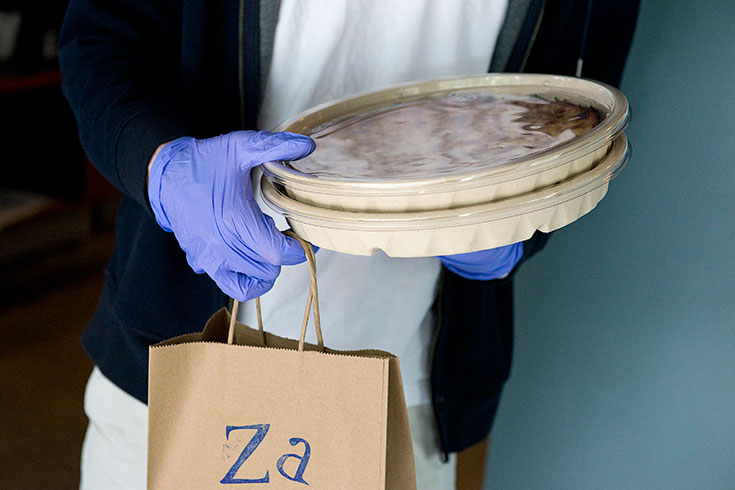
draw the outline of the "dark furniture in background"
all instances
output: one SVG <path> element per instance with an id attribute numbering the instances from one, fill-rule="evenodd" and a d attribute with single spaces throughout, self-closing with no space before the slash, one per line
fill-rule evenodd
<path id="1" fill-rule="evenodd" d="M 110 231 L 119 194 L 87 161 L 79 143 L 76 123 L 69 107 L 61 92 L 61 76 L 58 66 L 56 44 L 67 2 L 0 1 L 0 309 L 91 271 L 101 271 L 111 248 Z"/>

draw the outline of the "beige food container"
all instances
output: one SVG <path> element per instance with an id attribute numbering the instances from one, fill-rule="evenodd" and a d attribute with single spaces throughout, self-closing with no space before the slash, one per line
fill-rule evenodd
<path id="1" fill-rule="evenodd" d="M 574 103 L 593 106 L 604 116 L 602 122 L 588 132 L 550 149 L 474 171 L 444 172 L 440 175 L 409 179 L 394 176 L 388 179 L 326 178 L 302 173 L 282 162 L 269 162 L 262 167 L 266 177 L 282 189 L 289 198 L 301 203 L 327 209 L 371 213 L 394 213 L 442 210 L 488 203 L 528 194 L 567 180 L 592 168 L 609 153 L 613 140 L 623 131 L 628 119 L 628 102 L 619 90 L 595 81 L 562 76 L 529 74 L 490 74 L 479 76 L 438 80 L 402 85 L 322 105 L 309 110 L 282 124 L 278 129 L 309 135 L 330 125 L 409 102 L 453 93 L 482 92 L 519 95 L 534 95 L 549 100 L 561 99 Z"/>
<path id="2" fill-rule="evenodd" d="M 629 149 L 625 135 L 621 134 L 613 141 L 609 153 L 590 169 L 556 184 L 502 200 L 438 210 L 403 212 L 368 212 L 346 211 L 315 206 L 294 199 L 280 186 L 263 175 L 261 188 L 267 204 L 275 211 L 285 216 L 293 230 L 303 238 L 320 247 L 344 253 L 359 255 L 371 255 L 380 250 L 392 257 L 417 257 L 456 254 L 492 248 L 526 240 L 537 230 L 549 232 L 569 224 L 593 209 L 606 194 L 609 183 L 623 168 L 629 156 Z"/>

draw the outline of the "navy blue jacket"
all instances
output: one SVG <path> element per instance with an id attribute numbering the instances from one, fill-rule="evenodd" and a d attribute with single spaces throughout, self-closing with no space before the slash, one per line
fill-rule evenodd
<path id="1" fill-rule="evenodd" d="M 61 33 L 59 54 L 63 78 L 62 88 L 77 118 L 81 142 L 90 160 L 106 178 L 124 193 L 116 221 L 116 246 L 105 273 L 105 282 L 99 305 L 82 338 L 84 349 L 105 375 L 124 390 L 145 403 L 147 396 L 148 346 L 167 338 L 201 330 L 209 316 L 229 301 L 207 276 L 193 273 L 173 235 L 162 231 L 154 220 L 146 194 L 146 165 L 155 149 L 164 142 L 183 136 L 207 137 L 240 129 L 255 129 L 260 89 L 258 0 L 105 0 L 71 0 Z M 484 439 L 489 432 L 503 385 L 509 374 L 512 349 L 512 278 L 485 282 L 466 280 L 444 269 L 437 305 L 439 322 L 433 346 L 432 395 L 443 447 L 448 452 L 461 450 Z M 615 84 L 619 81 L 635 21 L 638 0 L 617 1 L 614 8 L 599 2 L 589 10 L 586 1 L 532 0 L 505 71 L 518 71 L 573 74 L 580 51 L 585 49 L 585 76 Z M 525 244 L 524 261 L 543 246 L 547 237 L 539 232 Z"/>

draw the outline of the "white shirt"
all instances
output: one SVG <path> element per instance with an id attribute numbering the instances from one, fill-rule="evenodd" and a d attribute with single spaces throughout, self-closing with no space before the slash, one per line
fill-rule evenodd
<path id="1" fill-rule="evenodd" d="M 454 76 L 474 75 L 487 72 L 507 6 L 506 0 L 282 0 L 275 35 L 272 62 L 259 123 L 261 129 L 271 129 L 296 114 L 321 103 L 398 83 Z M 321 250 L 317 254 L 317 271 L 323 332 L 326 345 L 336 349 L 355 349 L 372 348 L 386 350 L 399 356 L 407 406 L 430 403 L 428 356 L 432 333 L 431 306 L 435 298 L 440 262 L 437 258 L 394 259 L 380 253 L 368 258 Z M 309 282 L 307 265 L 283 267 L 274 288 L 262 297 L 264 326 L 267 330 L 286 337 L 298 338 Z M 253 302 L 242 306 L 239 319 L 250 325 L 256 325 Z M 272 215 L 282 230 L 289 226 L 261 201 L 261 209 Z M 315 342 L 312 323 L 306 340 Z"/>

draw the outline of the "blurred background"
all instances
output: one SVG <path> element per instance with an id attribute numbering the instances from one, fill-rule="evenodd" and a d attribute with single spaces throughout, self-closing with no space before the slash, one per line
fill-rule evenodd
<path id="1" fill-rule="evenodd" d="M 87 423 L 82 404 L 85 382 L 92 368 L 79 343 L 79 336 L 92 313 L 101 289 L 103 268 L 114 244 L 111 229 L 118 195 L 87 162 L 79 145 L 75 121 L 60 91 L 55 47 L 66 1 L 38 2 L 0 0 L 0 339 L 0 489 L 78 489 L 80 448 Z"/>
<path id="2" fill-rule="evenodd" d="M 621 87 L 629 99 L 633 116 L 627 132 L 634 154 L 628 166 L 611 185 L 608 194 L 593 212 L 553 235 L 546 248 L 519 271 L 516 284 L 516 329 L 514 367 L 494 426 L 486 489 L 735 489 L 735 154 L 731 146 L 735 141 L 735 3 L 730 0 L 681 1 L 643 0 L 634 40 Z"/>
<path id="3" fill-rule="evenodd" d="M 486 482 L 486 489 L 735 489 L 735 158 L 732 147 L 735 140 L 735 4 L 730 0 L 676 1 L 644 0 L 622 87 L 634 109 L 628 132 L 634 156 L 595 211 L 554 234 L 545 251 L 526 264 L 516 278 L 516 348 L 513 371 L 494 428 Z M 78 145 L 75 123 L 60 93 L 55 45 L 65 2 L 40 6 L 19 1 L 0 4 L 0 336 L 0 489 L 70 489 L 78 486 L 78 460 L 86 423 L 82 405 L 84 385 L 91 368 L 77 340 L 93 310 L 101 288 L 103 267 L 113 245 L 111 226 L 118 195 L 90 166 Z"/>

